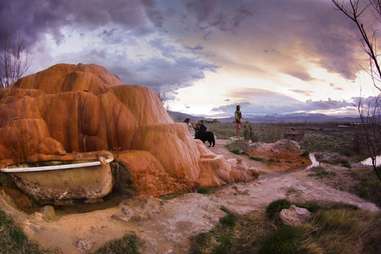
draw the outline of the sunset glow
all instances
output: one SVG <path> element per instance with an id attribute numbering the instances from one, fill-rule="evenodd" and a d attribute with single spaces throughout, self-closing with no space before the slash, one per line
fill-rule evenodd
<path id="1" fill-rule="evenodd" d="M 324 112 L 328 114 L 356 114 L 355 109 L 348 108 L 354 97 L 375 95 L 367 70 L 367 62 L 358 39 L 358 34 L 345 17 L 339 15 L 329 0 L 318 0 L 196 1 L 129 1 L 127 6 L 124 1 L 112 1 L 112 5 L 104 1 L 94 1 L 90 6 L 72 1 L 63 1 L 53 8 L 51 1 L 42 1 L 41 8 L 36 8 L 27 1 L 11 1 L 0 3 L 2 15 L 8 15 L 0 29 L 0 35 L 4 35 L 13 29 L 27 40 L 32 62 L 30 74 L 57 63 L 94 63 L 104 66 L 116 74 L 127 84 L 139 84 L 152 87 L 158 92 L 165 95 L 167 107 L 171 110 L 204 115 L 224 115 L 226 106 L 238 103 L 249 104 L 259 100 L 267 110 L 261 111 L 246 107 L 246 112 L 256 114 L 288 113 L 295 112 L 292 105 L 283 112 L 273 105 L 274 101 L 285 106 L 293 103 L 301 107 L 297 112 Z M 326 102 L 323 107 L 302 106 L 308 101 Z M 261 99 L 256 94 L 252 89 L 261 89 Z M 20 16 L 25 17 L 22 23 L 17 20 Z"/>

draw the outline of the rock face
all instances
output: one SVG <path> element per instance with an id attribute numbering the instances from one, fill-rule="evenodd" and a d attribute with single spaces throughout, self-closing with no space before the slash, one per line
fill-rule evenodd
<path id="1" fill-rule="evenodd" d="M 347 157 L 338 153 L 328 152 L 318 152 L 316 153 L 315 154 L 316 158 L 319 162 L 332 164 L 335 165 L 341 165 L 346 167 L 350 167 L 350 159 Z"/>
<path id="2" fill-rule="evenodd" d="M 254 143 L 249 145 L 245 152 L 254 160 L 260 160 L 274 165 L 275 167 L 280 168 L 284 171 L 303 168 L 309 165 L 310 163 L 308 156 L 303 155 L 303 154 L 298 143 L 294 141 L 286 139 L 282 139 L 274 143 Z"/>
<path id="3" fill-rule="evenodd" d="M 294 226 L 298 226 L 306 222 L 310 219 L 312 215 L 311 214 L 307 209 L 298 207 L 294 205 L 287 209 L 282 209 L 280 213 L 280 218 L 283 223 L 287 225 Z"/>
<path id="4" fill-rule="evenodd" d="M 122 84 L 121 80 L 102 67 L 94 65 L 82 65 L 59 64 L 40 72 L 18 80 L 13 88 L 0 90 L 0 168 L 15 164 L 48 161 L 76 160 L 84 153 L 89 153 L 96 157 L 96 151 L 106 150 L 120 154 L 118 159 L 130 172 L 139 195 L 159 195 L 189 189 L 199 185 L 215 186 L 238 180 L 247 180 L 251 177 L 244 172 L 238 173 L 221 157 L 210 152 L 201 144 L 193 140 L 184 124 L 174 123 L 167 113 L 157 95 L 151 89 L 141 86 Z M 37 199 L 78 198 L 98 198 L 106 195 L 111 191 L 112 179 L 110 167 L 103 166 L 98 169 L 82 169 L 67 171 L 42 172 L 30 174 L 15 173 L 16 184 L 23 190 Z"/>

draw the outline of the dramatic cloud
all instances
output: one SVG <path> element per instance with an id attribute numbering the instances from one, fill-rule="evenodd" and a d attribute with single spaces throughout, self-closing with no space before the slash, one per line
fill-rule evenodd
<path id="1" fill-rule="evenodd" d="M 67 0 L 63 1 L 55 0 L 15 0 L 11 1 L 0 1 L 0 38 L 17 34 L 21 36 L 31 45 L 39 39 L 42 34 L 47 33 L 53 34 L 58 43 L 62 38 L 61 28 L 64 26 L 72 26 L 81 29 L 92 29 L 111 24 L 123 25 L 125 29 L 141 33 L 147 32 L 151 29 L 150 22 L 146 19 L 145 11 L 140 1 L 136 0 L 130 0 L 127 2 L 123 0 L 115 0 L 111 1 L 95 0 L 90 1 L 80 0 Z"/>
<path id="2" fill-rule="evenodd" d="M 357 39 L 350 23 L 334 9 L 330 1 L 280 0 L 236 1 L 200 1 L 182 1 L 174 6 L 172 1 L 160 2 L 160 4 L 150 4 L 147 12 L 153 23 L 186 42 L 191 44 L 201 40 L 209 51 L 217 61 L 232 65 L 246 64 L 248 69 L 266 74 L 276 71 L 280 71 L 306 81 L 312 79 L 306 67 L 301 61 L 305 59 L 316 63 L 333 72 L 337 72 L 352 80 L 360 67 L 357 54 L 360 49 Z M 172 9 L 176 7 L 176 13 Z"/>
<path id="3" fill-rule="evenodd" d="M 284 103 L 282 108 L 290 111 L 299 107 L 306 108 L 306 103 L 298 101 L 302 98 L 330 97 L 321 94 L 334 90 L 348 96 L 349 92 L 345 88 L 351 80 L 355 80 L 364 63 L 363 53 L 359 43 L 357 34 L 350 22 L 338 12 L 329 0 L 236 0 L 186 0 L 182 1 L 172 0 L 163 1 L 155 0 L 64 0 L 14 0 L 0 2 L 0 43 L 5 38 L 18 36 L 25 40 L 30 51 L 33 65 L 30 71 L 36 71 L 59 62 L 78 63 L 96 63 L 104 66 L 118 75 L 127 83 L 135 83 L 149 85 L 159 91 L 171 93 L 174 100 L 179 89 L 193 86 L 206 78 L 208 73 L 217 73 L 226 75 L 233 85 L 249 77 L 262 81 L 263 88 L 276 91 L 266 98 L 273 101 L 281 99 Z M 322 89 L 320 96 L 309 86 L 326 86 L 331 89 Z M 202 108 L 198 104 L 196 95 L 194 104 L 184 102 L 190 110 L 195 107 Z M 273 112 L 276 105 L 263 107 L 260 112 Z M 213 86 L 217 89 L 228 88 L 221 85 L 204 83 L 205 86 Z M 280 93 L 285 92 L 289 97 Z"/>
<path id="4" fill-rule="evenodd" d="M 204 78 L 204 71 L 214 71 L 217 65 L 209 63 L 198 54 L 202 47 L 187 48 L 176 42 L 163 33 L 156 32 L 150 20 L 146 17 L 145 8 L 141 1 L 112 0 L 112 2 L 100 0 L 85 1 L 69 0 L 65 1 L 45 0 L 17 0 L 0 2 L 0 38 L 19 36 L 26 41 L 28 47 L 34 50 L 32 71 L 39 69 L 58 62 L 71 62 L 94 63 L 103 65 L 118 75 L 127 83 L 134 83 L 148 85 L 160 91 L 172 91 L 184 86 L 189 86 L 196 80 Z M 46 35 L 52 40 L 46 42 Z M 43 57 L 40 53 L 43 49 Z M 36 45 L 40 48 L 35 49 Z"/>

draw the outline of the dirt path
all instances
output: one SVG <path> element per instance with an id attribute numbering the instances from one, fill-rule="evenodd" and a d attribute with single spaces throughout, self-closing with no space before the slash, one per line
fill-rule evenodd
<path id="1" fill-rule="evenodd" d="M 29 216 L 16 210 L 7 204 L 4 199 L 0 199 L 0 206 L 13 216 L 22 227 L 31 239 L 35 240 L 45 247 L 55 249 L 59 249 L 64 253 L 88 253 L 95 250 L 109 240 L 121 237 L 128 232 L 135 232 L 139 238 L 143 240 L 143 253 L 151 254 L 158 253 L 187 253 L 191 237 L 201 232 L 205 232 L 211 229 L 225 213 L 219 208 L 223 206 L 237 213 L 242 214 L 257 210 L 263 210 L 266 205 L 272 201 L 281 198 L 288 198 L 300 201 L 310 201 L 314 200 L 340 202 L 347 203 L 371 211 L 380 211 L 375 205 L 365 201 L 354 195 L 334 189 L 307 177 L 308 171 L 304 170 L 291 173 L 262 175 L 258 180 L 248 183 L 233 184 L 222 188 L 213 194 L 206 195 L 195 193 L 186 194 L 166 201 L 153 198 L 143 200 L 137 199 L 123 202 L 117 207 L 87 213 L 66 215 L 51 222 L 44 221 L 39 214 Z M 217 153 L 223 154 L 228 158 L 234 158 L 238 155 L 229 154 L 221 142 L 213 150 Z M 261 166 L 248 159 L 243 158 L 246 163 L 251 166 Z"/>

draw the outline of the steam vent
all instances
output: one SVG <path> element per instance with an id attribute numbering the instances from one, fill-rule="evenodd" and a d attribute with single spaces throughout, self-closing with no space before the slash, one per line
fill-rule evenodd
<path id="1" fill-rule="evenodd" d="M 109 194 L 117 184 L 130 184 L 134 189 L 136 195 L 157 196 L 174 192 L 186 191 L 199 186 L 217 186 L 230 182 L 251 180 L 247 171 L 230 164 L 220 155 L 213 154 L 200 142 L 191 137 L 185 124 L 174 122 L 167 113 L 157 95 L 151 89 L 141 86 L 122 84 L 121 80 L 101 66 L 80 64 L 76 65 L 66 64 L 57 64 L 45 70 L 18 80 L 13 88 L 0 90 L 0 168 L 16 166 L 24 167 L 92 161 L 97 160 L 101 157 L 115 157 L 114 163 L 103 163 L 95 167 L 70 169 L 54 171 L 19 173 L 11 173 L 12 178 L 18 188 L 36 200 L 51 200 L 94 199 L 101 198 Z M 116 177 L 115 170 L 119 175 L 124 175 L 128 177 Z"/>

